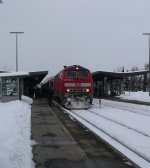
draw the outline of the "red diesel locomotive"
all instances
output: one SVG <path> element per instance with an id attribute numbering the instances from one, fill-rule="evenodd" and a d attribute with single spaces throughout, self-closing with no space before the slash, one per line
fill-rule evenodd
<path id="1" fill-rule="evenodd" d="M 69 109 L 74 109 L 89 108 L 93 98 L 93 80 L 91 74 L 89 70 L 81 66 L 77 65 L 73 65 L 73 66 L 64 67 L 64 69 L 58 73 L 55 77 L 51 78 L 50 83 L 50 87 L 53 88 L 53 98 L 58 101 L 65 107 Z"/>

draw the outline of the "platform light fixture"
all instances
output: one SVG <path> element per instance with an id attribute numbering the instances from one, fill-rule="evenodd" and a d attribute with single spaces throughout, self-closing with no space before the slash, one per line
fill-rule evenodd
<path id="1" fill-rule="evenodd" d="M 18 72 L 18 34 L 24 34 L 24 32 L 10 32 L 10 34 L 15 34 L 16 36 L 16 72 Z"/>
<path id="2" fill-rule="evenodd" d="M 143 35 L 147 35 L 148 36 L 149 46 L 149 97 L 150 95 L 150 33 L 143 33 Z"/>

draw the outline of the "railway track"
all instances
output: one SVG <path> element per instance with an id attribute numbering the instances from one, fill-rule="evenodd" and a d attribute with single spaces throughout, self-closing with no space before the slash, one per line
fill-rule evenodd
<path id="1" fill-rule="evenodd" d="M 123 127 L 137 134 L 139 134 L 149 140 L 150 136 L 145 133 L 144 133 L 129 126 L 114 120 L 102 115 L 96 114 L 96 113 L 92 111 L 92 108 L 88 110 L 67 110 L 60 106 L 60 107 L 70 115 L 81 123 L 93 132 L 105 142 L 107 143 L 126 157 L 133 163 L 138 167 L 145 168 L 149 168 L 150 166 L 150 158 L 149 156 L 144 154 L 139 150 L 129 145 L 124 141 L 122 141 L 118 138 L 117 138 L 112 134 L 108 131 L 98 126 L 92 121 L 83 116 L 85 115 L 83 114 L 90 115 L 92 119 L 93 116 L 99 120 L 100 123 L 102 119 L 108 122 L 110 122 L 114 124 L 119 125 L 118 127 Z M 83 113 L 82 115 L 80 114 Z M 101 117 L 101 120 L 100 119 Z M 117 132 L 117 129 L 116 130 Z"/>
<path id="2" fill-rule="evenodd" d="M 125 127 L 134 131 L 147 137 L 150 137 L 150 135 L 149 135 L 145 133 L 143 133 L 143 132 L 129 126 L 117 121 L 107 117 L 101 114 L 99 114 L 91 110 L 86 110 L 98 116 L 110 121 L 115 123 L 121 126 Z"/>
<path id="3" fill-rule="evenodd" d="M 142 154 L 131 148 L 127 145 L 103 129 L 98 127 L 94 124 L 80 115 L 79 111 L 78 109 L 78 113 L 76 110 L 73 110 L 69 111 L 69 114 L 73 117 L 77 119 L 79 121 L 84 125 L 88 125 L 88 128 L 93 127 L 93 129 L 95 129 L 94 133 L 97 134 L 98 134 L 99 131 L 102 136 L 100 136 L 105 142 L 109 144 L 114 148 L 113 143 L 115 144 L 119 145 L 123 150 L 123 153 L 120 149 L 116 149 L 120 152 L 125 156 L 127 157 L 125 153 L 128 152 L 126 153 L 130 152 L 130 154 L 134 157 L 138 158 L 138 160 L 140 160 L 143 164 L 144 162 L 144 167 L 142 168 L 149 168 L 150 166 L 150 159 L 142 155 Z M 130 160 L 136 164 L 137 166 L 141 167 L 140 163 L 135 162 L 134 159 L 128 157 L 129 159 Z M 85 110 L 85 112 L 90 112 L 91 114 L 91 111 L 89 110 Z M 112 141 L 114 142 L 112 143 L 111 143 L 108 141 Z M 138 131 L 135 132 L 139 133 Z M 121 125 L 120 122 L 119 124 Z M 113 120 L 112 122 L 114 122 Z M 134 129 L 133 131 L 135 131 Z M 127 152 L 124 152 L 125 151 Z"/>

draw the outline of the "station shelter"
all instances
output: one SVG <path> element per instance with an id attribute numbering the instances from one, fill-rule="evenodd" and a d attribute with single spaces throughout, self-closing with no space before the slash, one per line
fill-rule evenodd
<path id="1" fill-rule="evenodd" d="M 35 89 L 37 84 L 39 84 L 42 79 L 48 74 L 48 71 L 44 71 L 28 72 L 4 72 L 0 71 L 0 101 L 3 102 L 7 102 L 15 100 L 19 100 L 21 99 L 21 95 L 24 95 L 33 98 L 34 96 Z M 40 94 L 39 92 L 39 96 L 43 96 Z"/>
<path id="2" fill-rule="evenodd" d="M 25 72 L 1 72 L 0 75 L 0 101 L 2 102 L 6 102 L 16 100 L 20 100 L 21 98 L 22 93 L 23 95 L 23 89 L 22 91 L 23 85 L 23 78 L 29 76 L 29 73 Z"/>
<path id="3" fill-rule="evenodd" d="M 99 71 L 93 72 L 92 75 L 94 83 L 94 97 L 99 97 L 112 96 L 116 96 L 124 93 L 124 79 L 128 77 L 142 75 L 144 79 L 143 91 L 146 91 L 146 84 L 148 71 L 147 70 L 143 70 L 141 71 L 123 72 L 115 72 Z"/>

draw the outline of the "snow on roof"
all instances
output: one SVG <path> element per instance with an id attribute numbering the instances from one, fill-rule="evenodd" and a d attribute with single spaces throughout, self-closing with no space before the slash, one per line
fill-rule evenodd
<path id="1" fill-rule="evenodd" d="M 38 86 L 40 87 L 45 84 L 53 78 L 55 77 L 53 76 L 49 73 L 43 78 L 43 79 Z"/>
<path id="2" fill-rule="evenodd" d="M 48 71 L 32 71 L 28 73 L 33 76 L 36 75 L 47 75 L 48 73 Z"/>
<path id="3" fill-rule="evenodd" d="M 137 70 L 139 71 L 134 71 L 122 72 L 115 72 L 115 73 L 128 74 L 132 74 L 137 73 L 141 74 L 144 73 L 148 73 L 148 70 Z"/>
<path id="4" fill-rule="evenodd" d="M 114 73 L 118 74 L 116 73 L 120 74 L 124 74 L 137 73 L 148 73 L 148 70 L 144 70 L 132 71 L 125 72 L 111 71 L 107 71 L 105 70 L 103 71 L 99 70 L 101 71 L 96 71 L 92 72 L 93 74 L 96 73 Z"/>
<path id="5" fill-rule="evenodd" d="M 29 73 L 27 72 L 11 72 L 7 73 L 0 73 L 0 77 L 5 77 L 18 76 L 29 76 Z"/>

